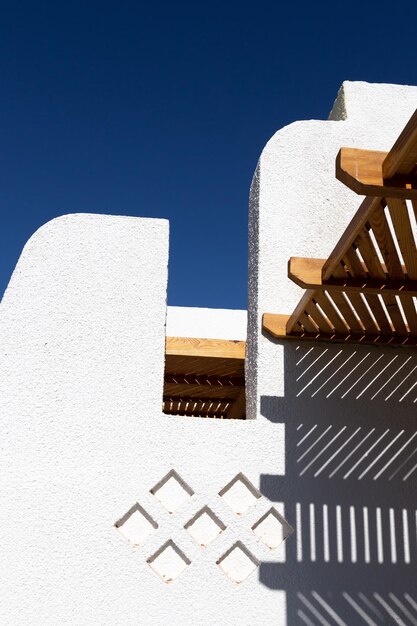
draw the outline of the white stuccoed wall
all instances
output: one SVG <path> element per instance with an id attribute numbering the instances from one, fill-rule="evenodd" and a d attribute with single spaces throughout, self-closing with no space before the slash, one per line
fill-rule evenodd
<path id="1" fill-rule="evenodd" d="M 247 329 L 247 312 L 243 310 L 232 310 L 167 306 L 167 312 L 166 335 L 176 337 L 191 337 L 213 339 L 226 339 L 246 341 Z"/>
<path id="2" fill-rule="evenodd" d="M 290 536 L 287 544 L 270 550 L 251 529 L 272 504 L 264 495 L 239 517 L 229 508 L 230 498 L 217 495 L 241 471 L 295 525 L 294 492 L 301 493 L 297 476 L 292 479 L 295 461 L 289 427 L 307 420 L 310 407 L 319 418 L 327 419 L 329 403 L 320 397 L 298 406 L 294 400 L 296 346 L 285 348 L 260 334 L 260 318 L 264 311 L 290 312 L 300 293 L 286 278 L 286 266 L 289 255 L 327 255 L 357 207 L 359 199 L 333 179 L 334 159 L 341 145 L 388 149 L 417 104 L 417 88 L 347 83 L 335 109 L 346 121 L 298 122 L 276 133 L 263 151 L 252 188 L 250 216 L 250 286 L 248 384 L 251 418 L 245 422 L 181 418 L 161 415 L 164 356 L 168 246 L 168 224 L 160 220 L 73 214 L 48 223 L 31 238 L 23 252 L 0 307 L 1 468 L 0 623 L 7 625 L 57 624 L 230 625 L 295 624 L 300 617 L 292 597 L 300 589 L 305 595 L 328 579 L 328 568 L 300 568 L 293 558 L 300 534 Z M 244 335 L 245 313 L 173 308 L 168 309 L 167 334 L 239 339 Z M 215 563 L 239 540 L 261 564 L 240 586 L 231 582 Z M 171 539 L 191 563 L 171 584 L 163 583 L 146 561 Z M 171 516 L 150 490 L 173 468 L 194 491 Z M 207 505 L 226 529 L 203 550 L 183 527 Z M 133 547 L 114 525 L 137 503 L 152 518 L 154 527 L 142 519 L 137 535 L 152 529 L 141 547 Z M 350 403 L 332 403 L 340 419 L 359 421 Z M 331 574 L 356 578 L 341 562 Z M 399 420 L 405 420 L 404 403 L 394 407 Z M 387 404 L 380 415 L 389 420 L 394 405 Z M 308 483 L 308 497 L 314 501 L 314 483 Z M 352 490 L 340 498 L 352 505 Z M 411 361 L 403 366 L 414 381 Z M 369 568 L 369 578 L 378 580 L 378 571 Z M 324 622 L 309 612 L 310 623 Z M 288 619 L 285 591 L 290 598 Z M 300 352 L 308 362 L 307 347 Z M 333 371 L 323 348 L 321 354 Z M 365 371 L 361 385 L 370 378 Z"/>
<path id="3" fill-rule="evenodd" d="M 327 258 L 363 199 L 335 179 L 335 157 L 342 146 L 388 151 L 417 106 L 417 87 L 346 82 L 340 91 L 328 121 L 298 121 L 278 131 L 266 145 L 260 157 L 251 188 L 249 227 L 249 290 L 247 391 L 249 419 L 270 420 L 274 427 L 285 430 L 285 475 L 261 475 L 260 482 L 264 495 L 285 502 L 286 517 L 297 526 L 296 534 L 288 540 L 286 566 L 261 564 L 260 580 L 270 588 L 287 590 L 287 623 L 324 624 L 417 624 L 415 585 L 417 555 L 416 534 L 416 503 L 415 436 L 417 423 L 414 400 L 417 394 L 417 359 L 413 351 L 363 346 L 333 346 L 292 341 L 275 341 L 261 332 L 261 321 L 263 312 L 291 314 L 303 291 L 287 278 L 287 262 L 291 256 Z M 276 449 L 279 460 L 283 449 Z"/>
<path id="4" fill-rule="evenodd" d="M 264 498 L 258 499 L 244 516 L 238 517 L 218 492 L 241 471 L 257 486 L 261 472 L 284 472 L 283 456 L 277 463 L 275 450 L 284 447 L 280 429 L 273 431 L 269 422 L 202 420 L 161 415 L 165 334 L 168 234 L 166 221 L 91 215 L 69 215 L 50 222 L 33 235 L 23 252 L 0 307 L 1 470 L 0 617 L 1 625 L 64 624 L 135 624 L 152 625 L 267 624 L 271 614 L 285 622 L 283 595 L 259 584 L 256 571 L 240 586 L 230 581 L 215 562 L 239 539 L 259 561 L 284 559 L 285 549 L 269 550 L 250 528 L 272 505 Z M 145 562 L 170 538 L 192 563 L 170 585 L 163 582 Z M 171 516 L 149 490 L 170 470 L 175 469 L 195 493 Z M 138 549 L 131 546 L 114 525 L 138 502 L 158 526 Z M 245 312 L 205 312 L 195 315 L 193 324 L 208 330 L 207 335 L 242 337 L 246 322 Z M 208 505 L 227 528 L 203 551 L 183 526 L 203 507 Z M 174 309 L 169 325 L 181 333 L 181 317 Z"/>
<path id="5" fill-rule="evenodd" d="M 280 130 L 269 140 L 262 153 L 252 182 L 249 223 L 249 298 L 248 337 L 252 354 L 249 404 L 254 417 L 257 413 L 260 394 L 283 394 L 282 353 L 260 331 L 262 313 L 267 312 L 291 313 L 302 293 L 302 289 L 287 279 L 287 264 L 290 256 L 327 258 L 361 202 L 361 198 L 335 179 L 335 158 L 341 146 L 388 151 L 417 107 L 417 87 L 345 81 L 330 114 L 330 121 L 298 121 Z"/>

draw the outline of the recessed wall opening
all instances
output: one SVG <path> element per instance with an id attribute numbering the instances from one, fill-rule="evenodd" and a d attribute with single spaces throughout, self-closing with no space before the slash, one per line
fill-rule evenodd
<path id="1" fill-rule="evenodd" d="M 245 384 L 245 352 L 246 342 L 240 341 L 175 337 L 166 337 L 164 388 L 162 409 L 165 414 L 181 416 L 221 419 L 246 419 Z"/>

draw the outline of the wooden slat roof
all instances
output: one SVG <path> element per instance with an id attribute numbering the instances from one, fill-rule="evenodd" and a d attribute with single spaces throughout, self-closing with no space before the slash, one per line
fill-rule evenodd
<path id="1" fill-rule="evenodd" d="M 166 352 L 163 407 L 163 412 L 168 414 L 218 418 L 245 418 L 245 342 L 240 341 L 166 337 Z"/>
<path id="2" fill-rule="evenodd" d="M 291 316 L 266 313 L 263 317 L 263 328 L 277 338 L 298 338 L 336 341 L 417 346 L 417 316 L 416 307 L 417 285 L 417 253 L 415 221 L 417 217 L 417 110 L 402 132 L 389 153 L 342 148 L 336 160 L 336 177 L 357 192 L 367 195 L 328 259 L 290 258 L 288 276 L 306 291 Z"/>

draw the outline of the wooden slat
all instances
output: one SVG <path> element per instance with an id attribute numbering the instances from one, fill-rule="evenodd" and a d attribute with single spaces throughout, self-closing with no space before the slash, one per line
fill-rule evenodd
<path id="1" fill-rule="evenodd" d="M 367 268 L 369 276 L 374 279 L 385 279 L 385 273 L 381 265 L 377 252 L 365 225 L 360 231 L 355 241 Z"/>
<path id="2" fill-rule="evenodd" d="M 400 294 L 399 298 L 407 321 L 408 330 L 410 335 L 417 336 L 417 315 L 416 311 L 412 297 Z"/>
<path id="3" fill-rule="evenodd" d="M 222 400 L 212 399 L 214 400 L 179 398 L 164 397 L 163 402 L 163 413 L 171 415 L 181 415 L 194 417 L 225 418 L 227 415 L 228 408 L 230 407 L 230 402 Z"/>
<path id="4" fill-rule="evenodd" d="M 353 218 L 324 265 L 322 277 L 324 282 L 330 279 L 333 273 L 356 240 L 358 231 L 365 226 L 370 216 L 376 207 L 381 206 L 381 202 L 380 198 L 365 198 Z"/>
<path id="5" fill-rule="evenodd" d="M 166 373 L 164 379 L 165 384 L 171 384 L 195 386 L 212 388 L 222 387 L 229 388 L 244 386 L 245 382 L 244 377 L 235 377 L 209 376 L 195 375 L 191 374 L 187 375 L 182 373 Z"/>
<path id="6" fill-rule="evenodd" d="M 413 175 L 404 175 L 400 174 L 387 179 L 383 178 L 382 170 L 383 164 L 389 153 L 384 152 L 358 149 L 352 148 L 341 148 L 336 159 L 336 178 L 358 194 L 373 197 L 389 197 L 405 199 L 417 199 L 417 177 Z"/>
<path id="7" fill-rule="evenodd" d="M 312 298 L 314 297 L 315 291 L 313 290 L 307 290 L 303 295 L 294 311 L 291 316 L 289 316 L 287 321 L 286 332 L 290 335 L 298 326 L 298 322 L 300 315 L 305 314 L 307 307 L 311 302 Z"/>
<path id="8" fill-rule="evenodd" d="M 385 270 L 391 280 L 404 280 L 404 272 L 395 245 L 390 229 L 387 222 L 384 209 L 381 205 L 377 205 L 369 217 L 369 222 L 385 263 Z"/>
<path id="9" fill-rule="evenodd" d="M 391 294 L 382 294 L 382 298 L 386 307 L 388 313 L 392 323 L 394 327 L 395 332 L 400 335 L 407 336 L 407 328 L 405 324 L 395 296 Z"/>
<path id="10" fill-rule="evenodd" d="M 224 358 L 239 359 L 244 359 L 246 342 L 242 341 L 238 341 L 214 339 L 193 338 L 171 337 L 166 337 L 166 354 L 171 355 Z"/>
<path id="11" fill-rule="evenodd" d="M 216 387 L 214 388 L 209 386 L 195 385 L 186 385 L 164 382 L 164 395 L 166 396 L 179 398 L 184 397 L 191 398 L 198 397 L 207 399 L 215 397 L 225 399 L 234 400 L 237 396 L 243 387 Z"/>
<path id="12" fill-rule="evenodd" d="M 343 292 L 334 290 L 329 294 L 332 299 L 346 322 L 351 333 L 363 334 L 363 327 L 357 319 L 347 301 Z"/>
<path id="13" fill-rule="evenodd" d="M 389 179 L 396 175 L 408 175 L 413 174 L 416 169 L 417 157 L 417 110 L 416 110 L 403 130 L 384 160 L 382 166 L 382 171 L 384 179 Z"/>
<path id="14" fill-rule="evenodd" d="M 332 278 L 333 278 L 337 280 L 345 280 L 349 277 L 345 266 L 341 260 L 340 262 L 333 267 Z"/>
<path id="15" fill-rule="evenodd" d="M 347 325 L 339 315 L 337 311 L 334 307 L 331 301 L 329 300 L 324 292 L 316 292 L 315 300 L 321 308 L 333 327 L 334 331 L 340 334 L 347 333 L 350 331 Z"/>
<path id="16" fill-rule="evenodd" d="M 411 202 L 415 218 L 416 218 L 416 222 L 417 220 L 417 201 L 413 201 Z"/>
<path id="17" fill-rule="evenodd" d="M 320 292 L 315 292 L 315 296 L 306 307 L 306 311 L 313 320 L 317 325 L 321 333 L 329 334 L 333 334 L 335 332 L 332 324 L 328 318 L 323 314 L 317 306 L 317 300 L 320 300 L 321 294 Z"/>
<path id="18" fill-rule="evenodd" d="M 381 333 L 389 335 L 392 334 L 393 330 L 379 299 L 378 295 L 368 294 L 364 296 L 368 304 L 371 311 L 374 316 L 379 328 Z"/>
<path id="19" fill-rule="evenodd" d="M 314 323 L 308 316 L 306 313 L 301 313 L 298 319 L 298 322 L 302 325 L 303 329 L 300 329 L 300 333 L 303 330 L 310 333 L 314 333 L 318 331 L 317 327 Z M 292 331 L 296 333 L 296 330 Z"/>
<path id="20" fill-rule="evenodd" d="M 370 314 L 362 298 L 360 293 L 355 293 L 351 292 L 348 294 L 346 293 L 345 295 L 350 302 L 357 314 L 362 323 L 364 328 L 365 334 L 372 335 L 378 334 L 378 328 Z"/>
<path id="21" fill-rule="evenodd" d="M 387 198 L 387 204 L 389 208 L 391 219 L 394 227 L 398 242 L 407 272 L 408 277 L 412 280 L 417 280 L 417 251 L 413 235 L 407 207 L 404 201 L 393 198 Z"/>
<path id="22" fill-rule="evenodd" d="M 367 272 L 362 263 L 356 252 L 355 248 L 353 246 L 347 250 L 343 258 L 343 261 L 348 269 L 350 274 L 354 278 L 361 278 L 366 280 L 367 276 Z"/>

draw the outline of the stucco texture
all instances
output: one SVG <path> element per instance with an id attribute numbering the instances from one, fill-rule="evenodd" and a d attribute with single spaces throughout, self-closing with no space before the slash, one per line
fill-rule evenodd
<path id="1" fill-rule="evenodd" d="M 68 215 L 47 224 L 30 239 L 23 252 L 0 307 L 1 470 L 0 621 L 4 625 L 53 624 L 145 624 L 266 624 L 272 612 L 284 619 L 285 606 L 279 594 L 259 584 L 257 571 L 239 586 L 228 579 L 216 562 L 236 541 L 240 540 L 259 561 L 277 558 L 253 533 L 250 527 L 269 509 L 270 501 L 259 498 L 244 516 L 238 517 L 218 492 L 241 471 L 257 487 L 261 471 L 285 471 L 276 450 L 282 448 L 281 429 L 272 430 L 267 420 L 240 422 L 178 418 L 161 414 L 164 356 L 168 246 L 168 223 L 159 220 L 90 215 Z M 150 490 L 170 469 L 175 469 L 195 493 L 173 515 L 169 514 Z M 170 538 L 191 562 L 176 580 L 166 585 L 146 562 Z M 158 525 L 141 547 L 134 548 L 114 526 L 137 502 Z M 226 528 L 211 545 L 203 550 L 183 527 L 206 504 L 216 514 Z M 284 559 L 284 547 L 278 550 L 278 559 Z"/>
<path id="2" fill-rule="evenodd" d="M 394 349 L 333 347 L 273 341 L 260 331 L 263 312 L 290 313 L 302 292 L 285 277 L 289 256 L 327 256 L 361 201 L 334 178 L 334 159 L 341 145 L 388 150 L 416 106 L 417 88 L 345 82 L 329 121 L 299 121 L 275 133 L 262 152 L 252 186 L 249 222 L 249 290 L 247 376 L 249 417 L 246 421 L 194 419 L 161 415 L 167 306 L 168 224 L 162 220 L 90 215 L 68 215 L 48 223 L 31 238 L 23 252 L 0 307 L 0 392 L 1 461 L 0 622 L 6 625 L 49 624 L 191 625 L 240 624 L 245 626 L 305 623 L 361 624 L 343 592 L 356 604 L 361 589 L 376 603 L 373 593 L 413 594 L 417 547 L 409 526 L 409 555 L 403 543 L 404 509 L 409 521 L 415 513 L 410 498 L 415 482 L 375 479 L 379 459 L 362 481 L 357 474 L 329 479 L 333 450 L 325 444 L 327 433 L 368 437 L 387 429 L 386 437 L 402 436 L 416 430 L 413 408 L 416 358 Z M 245 312 L 193 312 L 173 310 L 167 326 L 185 337 L 189 320 L 192 336 L 206 328 L 207 336 L 228 337 L 233 333 L 244 334 Z M 271 550 L 252 529 L 273 504 L 296 530 L 285 543 Z M 260 564 L 241 584 L 233 583 L 217 563 L 238 540 Z M 152 489 L 173 468 L 191 491 L 174 513 L 168 513 Z M 222 532 L 203 549 L 184 527 L 207 505 L 221 523 Z M 221 491 L 239 472 L 259 491 L 244 514 L 237 515 Z M 135 548 L 115 526 L 136 503 L 152 519 L 140 521 L 150 531 L 143 544 Z M 174 560 L 185 556 L 184 569 L 171 583 L 163 582 L 156 572 L 158 550 L 168 541 L 175 543 Z M 372 518 L 369 564 L 363 562 L 363 547 L 358 543 L 355 556 L 350 532 L 353 506 L 359 537 L 364 507 Z M 322 438 L 316 448 L 322 468 L 316 478 L 302 449 L 312 427 Z M 396 520 L 396 564 L 385 526 L 390 507 Z M 384 538 L 383 561 L 375 539 L 379 507 Z M 363 447 L 372 461 L 381 449 Z"/>
<path id="3" fill-rule="evenodd" d="M 342 146 L 388 151 L 417 107 L 417 87 L 346 82 L 341 89 L 328 121 L 298 121 L 278 131 L 263 149 L 252 183 L 249 222 L 248 397 L 249 417 L 266 419 L 285 431 L 285 476 L 261 475 L 261 491 L 272 499 L 284 500 L 287 518 L 296 523 L 296 534 L 288 540 L 286 565 L 261 565 L 260 580 L 271 589 L 287 590 L 287 623 L 358 624 L 413 623 L 406 611 L 414 611 L 417 546 L 415 540 L 415 508 L 414 436 L 417 426 L 414 401 L 417 395 L 417 361 L 414 352 L 398 349 L 274 340 L 261 331 L 262 313 L 291 314 L 303 292 L 287 278 L 287 263 L 291 256 L 327 258 L 363 199 L 335 179 L 335 157 Z"/>

